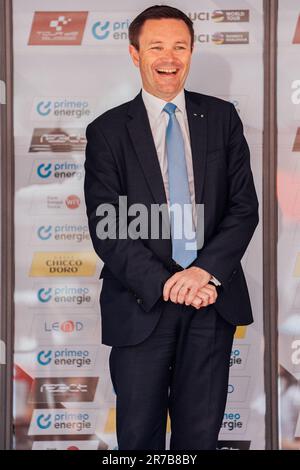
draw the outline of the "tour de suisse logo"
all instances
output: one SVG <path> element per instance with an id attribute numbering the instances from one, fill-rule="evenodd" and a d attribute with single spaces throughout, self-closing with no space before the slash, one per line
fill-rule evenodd
<path id="1" fill-rule="evenodd" d="M 35 12 L 34 15 L 28 42 L 29 46 L 42 45 L 60 46 L 69 45 L 93 45 L 100 44 L 106 40 L 117 43 L 120 41 L 128 41 L 128 28 L 131 21 L 121 12 L 112 12 L 109 17 L 103 16 L 102 12 L 92 11 L 94 12 L 80 11 L 76 12 L 56 11 L 43 12 Z M 43 112 L 48 113 L 46 103 Z"/>
<path id="2" fill-rule="evenodd" d="M 81 44 L 88 14 L 88 11 L 67 11 L 69 12 L 61 11 L 45 11 L 34 13 L 28 45 L 51 45 L 49 46 L 58 45 L 79 45 Z"/>
<path id="3" fill-rule="evenodd" d="M 293 44 L 300 44 L 300 14 L 299 14 L 296 26 L 295 34 L 294 32 Z"/>

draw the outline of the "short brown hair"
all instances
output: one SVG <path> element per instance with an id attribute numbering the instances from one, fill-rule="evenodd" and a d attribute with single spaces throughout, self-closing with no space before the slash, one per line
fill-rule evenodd
<path id="1" fill-rule="evenodd" d="M 157 19 L 168 18 L 181 20 L 185 22 L 189 30 L 191 38 L 191 49 L 193 49 L 194 41 L 194 34 L 193 23 L 191 19 L 184 13 L 180 10 L 176 8 L 170 6 L 164 5 L 155 5 L 146 9 L 142 12 L 130 23 L 129 30 L 129 40 L 130 44 L 134 46 L 139 51 L 139 37 L 141 29 L 147 19 Z"/>

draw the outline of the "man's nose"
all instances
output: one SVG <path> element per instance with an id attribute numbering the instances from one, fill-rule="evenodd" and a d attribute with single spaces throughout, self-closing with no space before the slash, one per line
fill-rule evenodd
<path id="1" fill-rule="evenodd" d="M 174 53 L 173 49 L 164 49 L 163 53 L 163 57 L 171 61 L 173 60 L 175 56 L 174 57 Z"/>

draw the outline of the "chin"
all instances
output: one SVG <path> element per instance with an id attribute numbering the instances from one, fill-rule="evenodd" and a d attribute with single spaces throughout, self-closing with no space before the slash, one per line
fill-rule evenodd
<path id="1" fill-rule="evenodd" d="M 178 91 L 179 93 L 180 88 L 178 87 L 165 87 L 163 88 L 162 86 L 161 90 L 162 92 L 170 94 L 177 94 Z"/>

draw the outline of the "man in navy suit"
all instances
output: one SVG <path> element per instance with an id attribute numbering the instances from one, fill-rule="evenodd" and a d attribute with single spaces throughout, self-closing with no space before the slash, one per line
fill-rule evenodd
<path id="1" fill-rule="evenodd" d="M 226 403 L 230 355 L 236 326 L 249 324 L 253 321 L 250 301 L 241 261 L 258 223 L 258 202 L 251 172 L 249 149 L 243 133 L 243 126 L 233 104 L 220 99 L 184 89 L 192 57 L 194 33 L 192 21 L 181 11 L 168 6 L 152 6 L 136 17 L 129 27 L 130 54 L 141 75 L 142 89 L 134 99 L 107 111 L 87 126 L 85 195 L 90 232 L 94 248 L 104 264 L 101 274 L 103 284 L 100 299 L 103 343 L 112 346 L 109 359 L 111 377 L 116 394 L 117 439 L 120 450 L 140 449 L 164 450 L 168 412 L 171 423 L 170 450 L 215 449 Z M 150 213 L 154 205 L 168 206 L 168 216 L 159 215 L 160 229 L 168 221 L 170 236 L 143 236 L 119 235 L 120 231 L 107 235 L 107 226 L 111 221 L 117 229 L 129 227 L 137 203 L 148 210 L 147 225 L 154 225 Z M 176 205 L 180 208 L 187 207 L 186 218 L 175 219 L 170 208 Z M 183 230 L 189 225 L 192 243 L 188 244 L 184 230 L 180 239 L 175 233 L 180 224 L 182 219 Z M 129 215 L 126 223 L 120 209 L 125 197 Z M 203 244 L 194 243 L 202 229 Z M 204 206 L 204 219 L 198 208 Z"/>

